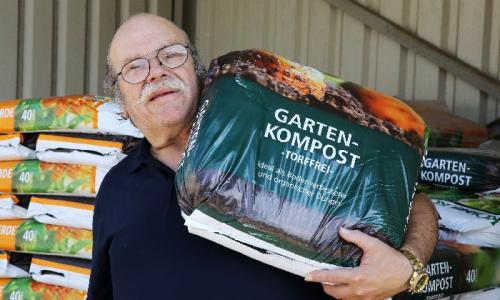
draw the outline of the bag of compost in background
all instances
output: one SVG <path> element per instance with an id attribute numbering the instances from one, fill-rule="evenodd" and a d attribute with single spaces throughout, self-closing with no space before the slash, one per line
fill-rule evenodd
<path id="1" fill-rule="evenodd" d="M 26 218 L 26 214 L 27 212 L 26 207 L 21 206 L 18 198 L 14 195 L 0 194 L 0 220 L 5 219 L 15 219 Z"/>
<path id="2" fill-rule="evenodd" d="M 394 300 L 402 300 L 406 299 L 417 300 L 437 299 L 442 297 L 494 287 L 500 284 L 500 249 L 483 247 L 444 241 L 439 241 L 437 246 L 426 268 L 426 271 L 430 277 L 429 283 L 422 293 L 411 294 L 406 292 L 393 297 Z"/>
<path id="3" fill-rule="evenodd" d="M 467 148 L 430 148 L 427 154 L 420 175 L 420 182 L 429 184 L 452 187 L 475 192 L 481 192 L 492 191 L 500 189 L 500 153 L 489 149 Z"/>
<path id="4" fill-rule="evenodd" d="M 36 145 L 36 157 L 41 161 L 56 163 L 91 165 L 97 166 L 109 169 L 126 156 L 122 153 L 123 143 L 115 141 L 92 139 L 57 135 L 39 134 Z"/>
<path id="5" fill-rule="evenodd" d="M 63 164 L 41 162 L 37 160 L 26 160 L 24 161 L 10 161 L 0 162 L 0 192 L 6 193 L 27 194 L 42 194 L 65 195 L 84 196 L 91 197 L 95 196 L 104 177 L 108 169 L 85 165 Z"/>
<path id="6" fill-rule="evenodd" d="M 91 259 L 92 249 L 92 233 L 90 230 L 61 226 L 40 223 L 34 220 L 0 220 L 0 249 L 31 253 L 38 253 Z"/>
<path id="7" fill-rule="evenodd" d="M 20 99 L 0 101 L 0 133 L 21 132 L 60 131 L 114 134 L 142 137 L 142 133 L 128 120 L 124 119 L 121 115 L 121 109 L 118 103 L 113 102 L 111 98 L 85 95 L 71 96 L 42 98 Z"/>
<path id="8" fill-rule="evenodd" d="M 180 206 L 190 231 L 266 263 L 302 276 L 312 269 L 358 265 L 362 253 L 360 249 L 341 240 L 338 235 L 339 226 L 357 229 L 380 239 L 394 247 L 401 246 L 426 140 L 426 129 L 422 119 L 405 104 L 395 99 L 292 62 L 266 51 L 249 50 L 230 53 L 212 61 L 201 99 L 200 108 L 176 176 L 176 184 Z"/>
<path id="9" fill-rule="evenodd" d="M 15 300 L 28 299 L 53 299 L 76 300 L 82 300 L 86 299 L 86 293 L 80 290 L 67 288 L 55 285 L 51 285 L 34 281 L 30 278 L 15 278 L 13 279 L 0 279 L 0 299 L 11 299 Z"/>
<path id="10" fill-rule="evenodd" d="M 498 212 L 500 203 L 499 199 L 489 198 L 480 198 L 478 199 L 464 199 L 454 202 L 439 200 L 432 200 L 439 214 L 440 239 L 445 240 L 453 240 L 461 243 L 493 247 L 500 247 L 500 215 Z"/>
<path id="11" fill-rule="evenodd" d="M 23 140 L 22 135 L 18 133 L 19 134 L 12 134 L 0 135 L 0 161 L 10 160 L 14 160 L 35 159 L 35 152 L 27 147 L 21 144 Z"/>
<path id="12" fill-rule="evenodd" d="M 433 101 L 423 100 L 421 101 L 408 101 L 407 104 L 415 110 L 424 120 L 430 130 L 428 146 L 433 147 L 476 147 L 481 143 L 487 140 L 488 136 L 488 132 L 486 127 L 478 123 L 462 117 L 451 114 L 448 109 L 446 103 L 438 101 Z"/>
<path id="13" fill-rule="evenodd" d="M 432 184 L 418 183 L 416 191 L 424 193 L 431 199 L 439 200 L 456 201 L 462 199 L 473 199 L 481 197 L 482 194 L 471 191 L 466 190 L 458 189 L 454 187 L 438 186 Z"/>
<path id="14" fill-rule="evenodd" d="M 29 273 L 28 273 L 30 265 L 31 259 L 31 255 L 22 253 L 11 253 L 1 250 L 0 251 L 0 278 L 13 278 L 30 277 Z"/>
<path id="15" fill-rule="evenodd" d="M 51 198 L 33 196 L 30 200 L 27 212 L 26 213 L 26 217 L 34 219 L 41 223 L 87 229 L 92 230 L 92 223 L 94 207 L 94 199 L 90 198 L 74 197 L 70 198 L 66 197 Z"/>
<path id="16" fill-rule="evenodd" d="M 83 259 L 71 258 L 52 257 L 48 256 L 34 255 L 30 265 L 29 271 L 35 281 L 67 287 L 85 291 L 87 291 L 89 283 L 91 267 L 91 261 Z"/>

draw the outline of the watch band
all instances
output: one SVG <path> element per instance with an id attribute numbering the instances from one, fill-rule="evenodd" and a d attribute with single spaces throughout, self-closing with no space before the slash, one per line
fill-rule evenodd
<path id="1" fill-rule="evenodd" d="M 412 273 L 409 282 L 410 287 L 409 288 L 409 292 L 414 293 L 419 293 L 423 291 L 427 285 L 429 281 L 429 276 L 426 271 L 421 261 L 410 251 L 405 249 L 401 249 L 400 251 L 409 261 L 412 267 Z"/>

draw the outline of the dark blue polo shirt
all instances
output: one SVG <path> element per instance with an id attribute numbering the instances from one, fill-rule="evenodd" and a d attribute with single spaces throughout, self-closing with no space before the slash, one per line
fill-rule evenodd
<path id="1" fill-rule="evenodd" d="M 207 240 L 188 233 L 177 202 L 174 185 L 174 172 L 151 155 L 149 150 L 151 145 L 144 141 L 141 147 L 113 168 L 104 178 L 97 197 L 93 223 L 94 229 L 93 260 L 88 299 L 218 299 L 286 300 L 301 299 L 331 299 L 322 290 L 320 284 L 306 283 L 302 278 L 259 262 Z"/>

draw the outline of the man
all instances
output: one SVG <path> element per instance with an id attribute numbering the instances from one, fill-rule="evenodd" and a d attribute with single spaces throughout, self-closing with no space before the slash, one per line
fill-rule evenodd
<path id="1" fill-rule="evenodd" d="M 362 266 L 349 270 L 312 272 L 305 280 L 323 282 L 324 293 L 320 284 L 304 282 L 303 278 L 271 267 L 194 235 L 190 235 L 183 223 L 174 190 L 174 178 L 196 111 L 204 71 L 184 31 L 165 19 L 150 14 L 141 14 L 132 17 L 118 29 L 109 47 L 107 80 L 121 103 L 124 117 L 128 118 L 144 133 L 145 139 L 140 148 L 114 167 L 105 178 L 97 197 L 94 218 L 94 232 L 93 264 L 89 292 L 89 299 L 266 299 L 328 299 L 328 294 L 344 299 L 381 299 L 406 289 L 412 269 L 408 260 L 399 252 L 376 239 L 357 231 L 340 231 L 343 238 L 359 245 L 364 251 Z M 424 196 L 418 196 L 414 202 L 405 247 L 425 262 L 432 252 L 436 241 L 436 220 L 432 206 Z"/>

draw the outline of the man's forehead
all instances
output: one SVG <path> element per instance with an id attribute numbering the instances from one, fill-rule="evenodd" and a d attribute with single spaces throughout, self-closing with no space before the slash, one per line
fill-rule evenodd
<path id="1" fill-rule="evenodd" d="M 115 68 L 135 58 L 142 57 L 148 57 L 158 49 L 171 44 L 178 43 L 185 45 L 187 44 L 187 37 L 183 31 L 174 25 L 163 20 L 153 19 L 146 19 L 144 20 L 138 20 L 124 25 L 117 31 L 111 43 L 110 53 L 111 65 Z"/>

